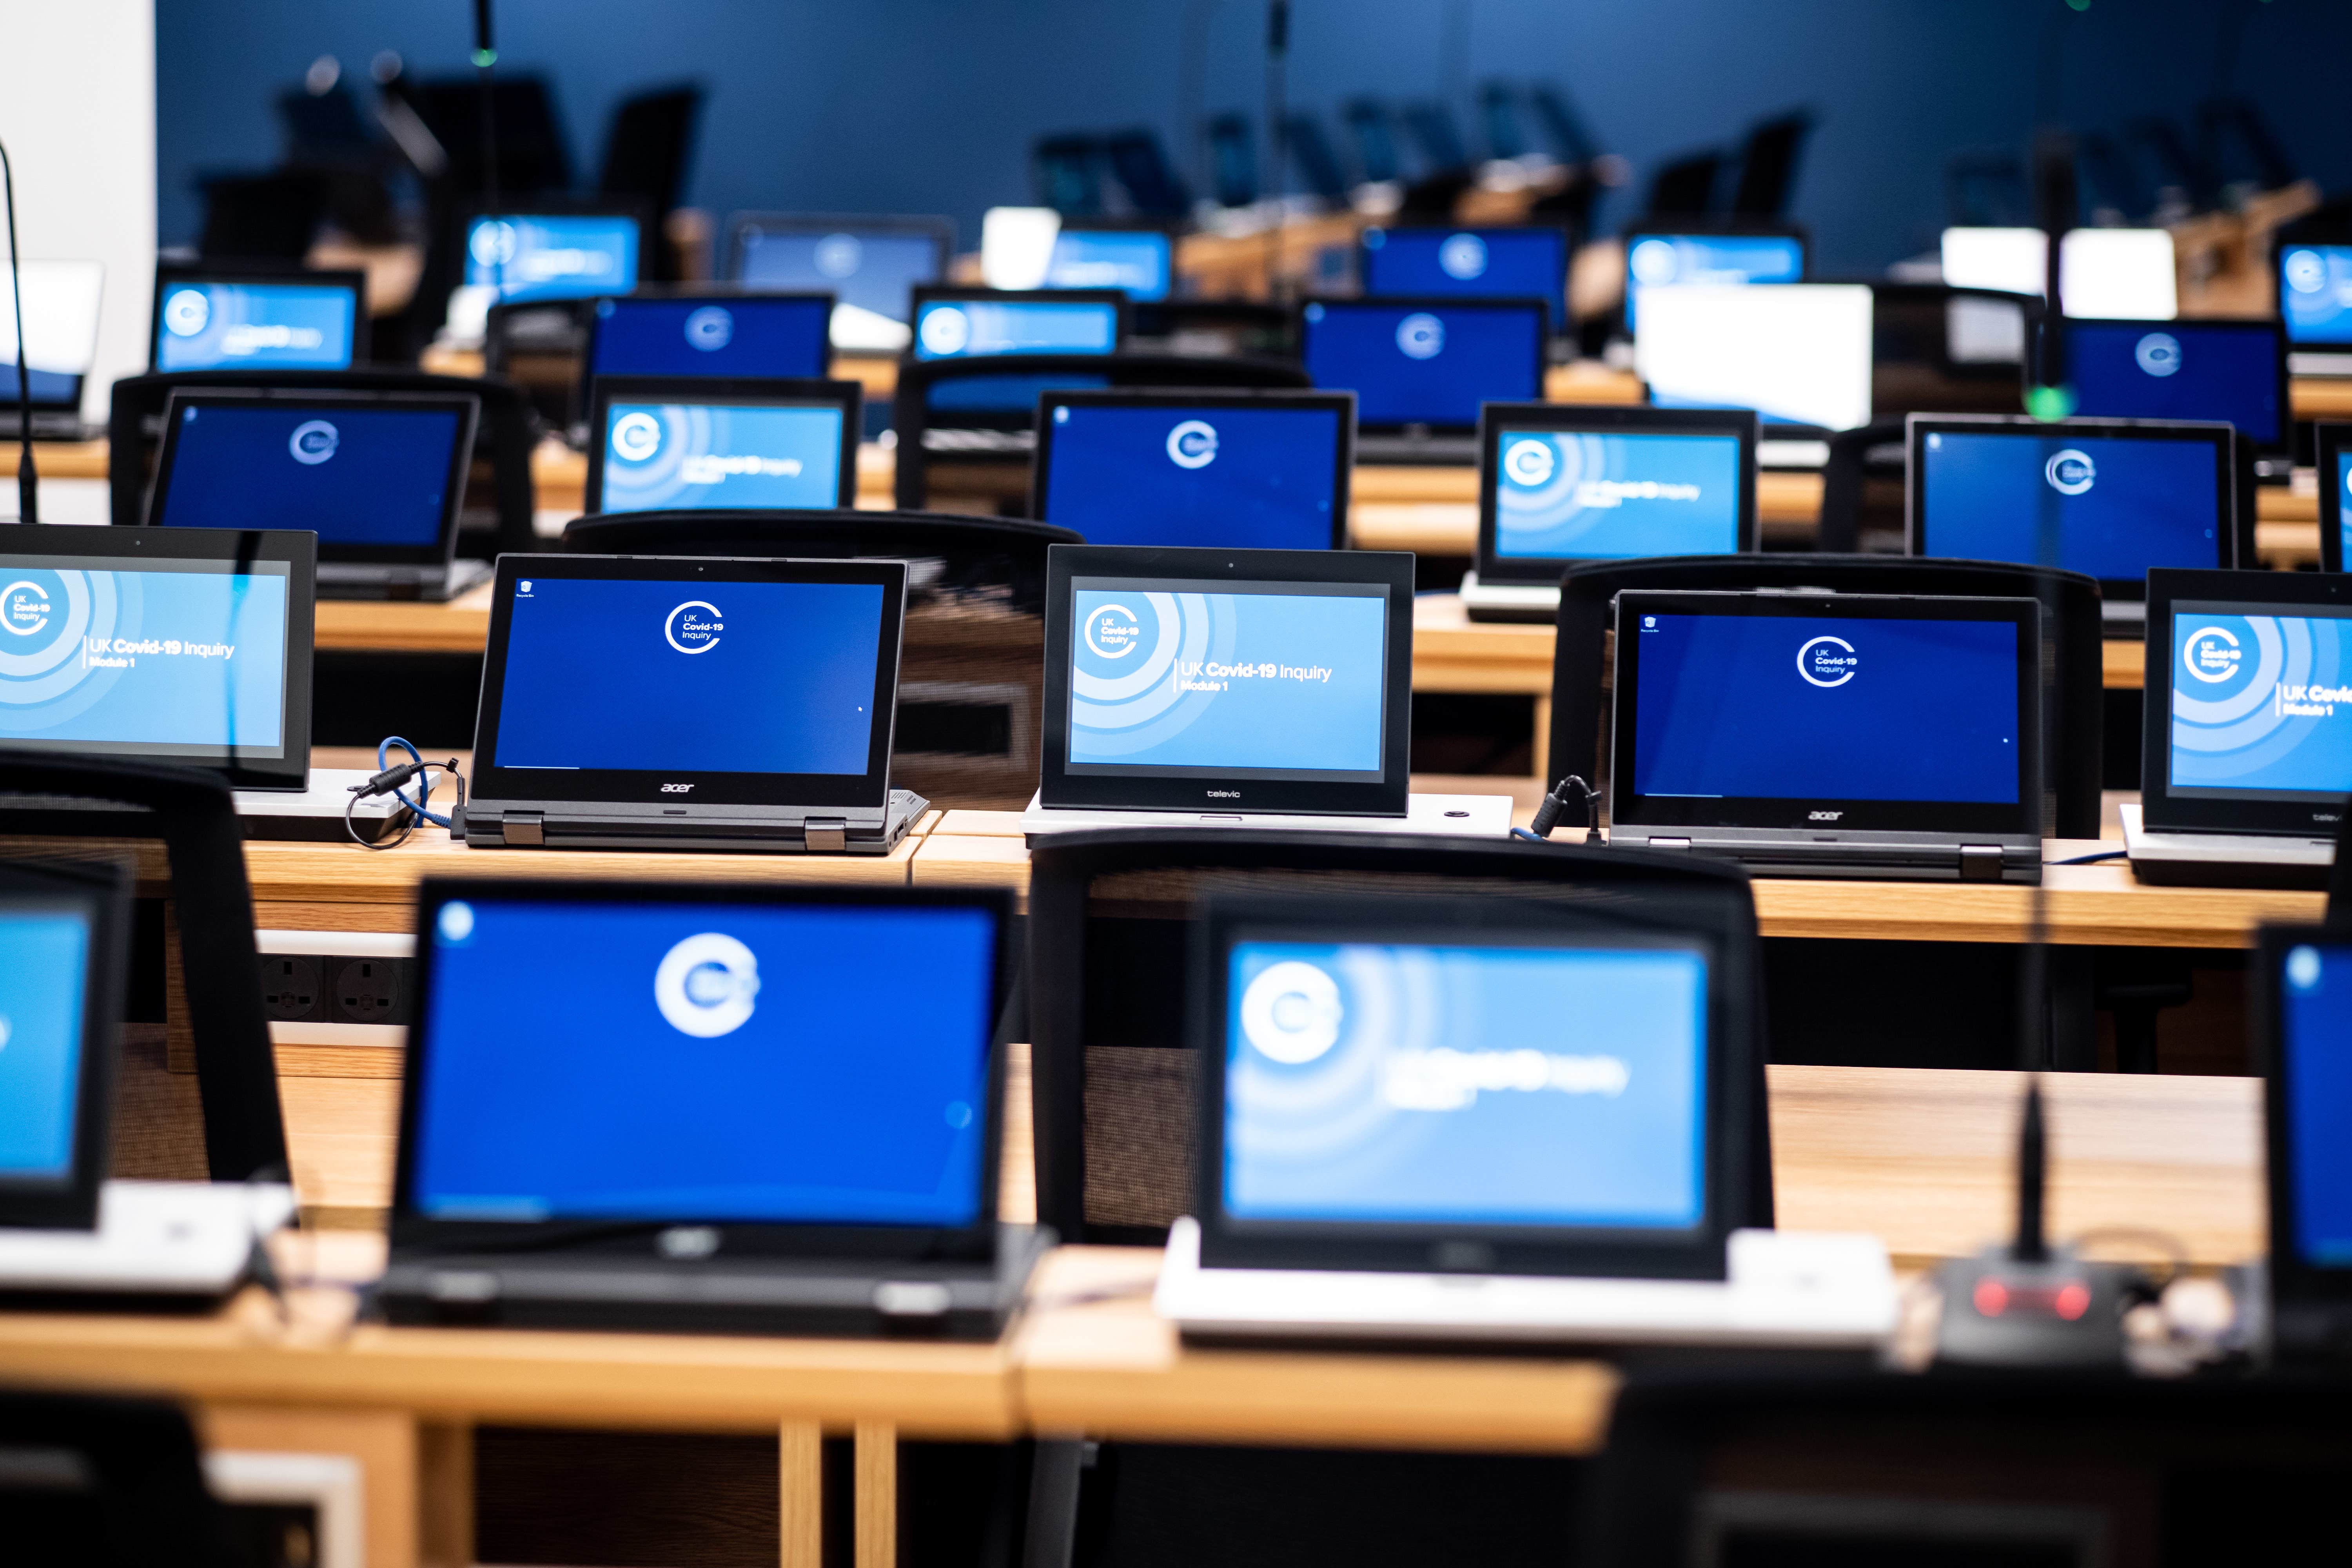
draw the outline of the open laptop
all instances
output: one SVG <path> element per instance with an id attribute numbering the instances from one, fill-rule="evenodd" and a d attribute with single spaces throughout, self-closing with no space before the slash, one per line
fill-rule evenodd
<path id="1" fill-rule="evenodd" d="M 2033 599 L 1628 591 L 1617 598 L 1609 842 L 1726 855 L 1769 875 L 2026 883 L 2041 880 L 2042 810 L 2041 609 Z"/>
<path id="2" fill-rule="evenodd" d="M 1757 549 L 1756 453 L 1759 423 L 1751 411 L 1489 403 L 1481 413 L 1479 534 L 1474 567 L 1463 580 L 1462 599 L 1471 620 L 1552 623 L 1558 615 L 1561 574 L 1576 561 L 1739 552 Z"/>
<path id="3" fill-rule="evenodd" d="M 364 276 L 357 270 L 247 269 L 235 266 L 165 264 L 157 268 L 150 335 L 152 371 L 163 373 L 201 370 L 344 370 L 366 359 L 368 318 L 364 306 Z"/>
<path id="4" fill-rule="evenodd" d="M 456 558 L 461 506 L 480 405 L 471 395 L 175 390 L 170 394 L 146 518 L 163 527 L 306 529 L 319 534 L 318 593 L 323 597 L 447 601 L 488 577 L 488 563 Z"/>
<path id="5" fill-rule="evenodd" d="M 1636 288 L 1641 323 L 1635 336 L 1635 367 L 1659 406 L 1749 408 L 1762 419 L 1758 461 L 1762 468 L 1817 468 L 1827 462 L 1829 434 L 1868 425 L 1873 410 L 1874 295 L 1866 285 L 1790 283 L 1770 285 L 1674 284 Z"/>
<path id="6" fill-rule="evenodd" d="M 2323 422 L 2315 426 L 2315 449 L 2319 510 L 2322 571 L 2342 573 L 2348 555 L 2346 546 L 2346 530 L 2352 514 L 2352 425 Z"/>
<path id="7" fill-rule="evenodd" d="M 1039 407 L 1029 515 L 1077 531 L 1094 544 L 1258 548 L 1293 550 L 1336 549 L 1345 547 L 1355 422 L 1354 398 L 1345 392 L 1067 391 L 1044 393 Z"/>
<path id="8" fill-rule="evenodd" d="M 612 376 L 688 378 L 780 378 L 823 380 L 830 374 L 832 353 L 828 325 L 835 303 L 830 293 L 778 294 L 698 289 L 598 299 L 592 309 L 578 408 L 587 408 L 595 378 Z"/>
<path id="9" fill-rule="evenodd" d="M 2138 637 L 2145 624 L 2145 579 L 2150 567 L 2225 570 L 2238 563 L 2247 521 L 2237 517 L 2234 431 L 2225 424 L 2100 418 L 2041 421 L 2023 416 L 1913 416 L 1906 420 L 1907 551 L 1912 555 L 2051 565 L 2099 579 L 2104 625 L 2109 636 Z"/>
<path id="10" fill-rule="evenodd" d="M 1748 1166 L 1732 1143 L 1748 1119 L 1756 1028 L 1707 939 L 1537 901 L 1212 894 L 1198 925 L 1188 1003 L 1202 1083 L 1196 1215 L 1172 1226 L 1154 1306 L 1190 1337 L 1733 1343 L 1866 1349 L 1893 1331 L 1896 1298 L 1883 1244 L 1874 1237 L 1733 1229 L 1748 1205 Z"/>
<path id="11" fill-rule="evenodd" d="M 92 434 L 80 414 L 86 380 L 95 362 L 103 285 L 103 264 L 86 260 L 25 260 L 18 265 L 25 283 L 21 315 L 28 345 L 24 360 L 35 439 L 81 440 Z M 17 309 L 10 276 L 0 270 L 0 420 L 12 438 L 18 428 Z"/>
<path id="12" fill-rule="evenodd" d="M 1476 460 L 1479 409 L 1486 402 L 1532 402 L 1543 399 L 1550 315 L 1544 298 L 1502 299 L 1428 296 L 1310 300 L 1300 307 L 1300 342 L 1304 365 L 1317 387 L 1353 391 L 1358 403 L 1357 461 L 1370 463 L 1468 466 Z"/>
<path id="13" fill-rule="evenodd" d="M 2319 926 L 2266 926 L 2258 932 L 2252 981 L 2254 1042 L 2265 1087 L 2269 1212 L 2267 1266 L 2272 1349 L 2281 1363 L 2342 1364 L 2352 1358 L 2352 931 Z"/>
<path id="14" fill-rule="evenodd" d="M 831 291 L 837 300 L 831 328 L 834 345 L 842 351 L 896 354 L 908 346 L 912 289 L 944 279 L 954 245 L 955 225 L 947 216 L 745 213 L 730 220 L 727 278 L 755 289 Z"/>
<path id="15" fill-rule="evenodd" d="M 2083 416 L 2228 422 L 2254 444 L 2258 477 L 2282 483 L 2291 475 L 2294 419 L 2289 395 L 2284 331 L 2276 318 L 2122 321 L 2070 319 L 2064 323 L 2067 375 L 2078 396 L 2076 413 Z"/>
<path id="16" fill-rule="evenodd" d="M 2141 800 L 2121 811 L 2134 875 L 2143 882 L 2218 886 L 2322 888 L 2326 882 L 2346 798 L 2352 791 L 2352 582 L 2339 574 L 2155 571 L 2148 574 Z"/>
<path id="17" fill-rule="evenodd" d="M 1003 290 L 961 287 L 922 287 L 913 291 L 913 357 L 919 360 L 969 359 L 1011 354 L 1111 355 L 1126 343 L 1129 323 L 1129 296 L 1113 289 Z M 924 450 L 947 455 L 1028 454 L 1035 448 L 1034 414 L 1040 395 L 1055 389 L 1108 387 L 1108 379 L 1066 373 L 1051 375 L 1016 374 L 955 377 L 932 384 L 927 391 L 928 421 L 923 436 Z"/>
<path id="18" fill-rule="evenodd" d="M 1091 226 L 1083 220 L 1066 220 L 1056 232 L 1042 284 L 1048 289 L 1117 289 L 1131 300 L 1150 302 L 1167 299 L 1174 283 L 1174 245 L 1172 236 L 1164 228 Z"/>
<path id="19" fill-rule="evenodd" d="M 121 1008 L 129 964 L 131 879 L 128 868 L 110 864 L 0 861 L 0 1306 L 55 1310 L 133 1306 L 142 1310 L 210 1309 L 242 1282 L 257 1243 L 292 1215 L 293 1194 L 283 1184 L 109 1181 L 110 1136 Z"/>
<path id="20" fill-rule="evenodd" d="M 1048 548 L 1044 728 L 1040 789 L 1022 819 L 1027 835 L 1108 826 L 1211 826 L 1507 835 L 1511 826 L 1508 796 L 1412 795 L 1408 788 L 1413 557 L 1402 552 L 1192 549 L 1054 545 Z"/>
<path id="21" fill-rule="evenodd" d="M 586 882 L 427 879 L 419 892 L 415 1022 L 408 1036 L 388 1268 L 378 1300 L 393 1321 L 757 1333 L 914 1334 L 992 1340 L 1017 1301 L 1043 1240 L 1031 1227 L 998 1226 L 996 1198 L 1003 1073 L 993 1036 L 1011 970 L 1013 895 L 1002 890 Z M 920 964 L 922 984 L 905 984 L 908 963 Z"/>
<path id="22" fill-rule="evenodd" d="M 593 383 L 585 508 L 589 514 L 695 509 L 824 509 L 854 506 L 864 388 L 851 381 L 601 376 Z"/>
<path id="23" fill-rule="evenodd" d="M 1565 292 L 1569 253 L 1568 230 L 1556 225 L 1533 224 L 1491 227 L 1371 226 L 1360 237 L 1357 259 L 1360 286 L 1365 296 L 1537 297 L 1545 300 L 1554 331 L 1565 331 L 1569 320 Z"/>
<path id="24" fill-rule="evenodd" d="M 681 848 L 886 855 L 898 844 L 928 803 L 887 784 L 908 566 L 903 562 L 694 559 L 586 555 L 505 555 L 499 561 L 463 836 L 473 847 Z"/>
<path id="25" fill-rule="evenodd" d="M 1808 275 L 1808 240 L 1805 232 L 1793 226 L 1715 232 L 1647 227 L 1626 234 L 1623 328 L 1638 339 L 1638 296 L 1646 288 L 1702 285 L 1721 286 L 1790 284 L 1803 282 Z"/>
<path id="26" fill-rule="evenodd" d="M 2289 372 L 2297 376 L 2352 376 L 2352 232 L 2332 225 L 2326 237 L 2293 238 L 2284 232 L 2277 239 L 2274 262 L 2281 318 L 2287 336 Z"/>

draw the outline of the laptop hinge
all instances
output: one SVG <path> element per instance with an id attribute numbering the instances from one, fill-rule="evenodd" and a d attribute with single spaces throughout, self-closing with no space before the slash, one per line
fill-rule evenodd
<path id="1" fill-rule="evenodd" d="M 1691 847 L 1691 840 L 1685 837 L 1650 837 L 1644 842 L 1646 847 L 1667 849 L 1687 849 Z"/>
<path id="2" fill-rule="evenodd" d="M 805 821 L 803 830 L 805 849 L 814 852 L 839 852 L 845 849 L 847 824 L 845 818 L 810 818 Z"/>
<path id="3" fill-rule="evenodd" d="M 504 843 L 510 846 L 540 847 L 544 845 L 543 812 L 509 812 L 501 818 Z"/>
<path id="4" fill-rule="evenodd" d="M 1959 879 L 1963 881 L 2000 881 L 2003 872 L 2003 850 L 2000 845 L 1964 845 L 1959 847 Z"/>

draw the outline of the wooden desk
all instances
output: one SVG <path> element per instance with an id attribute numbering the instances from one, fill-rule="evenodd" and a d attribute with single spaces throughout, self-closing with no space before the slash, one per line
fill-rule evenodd
<path id="1" fill-rule="evenodd" d="M 72 443 L 35 440 L 34 448 L 36 468 L 41 478 L 106 479 L 109 475 L 109 444 L 103 437 L 90 441 Z M 11 440 L 0 442 L 0 471 L 8 485 L 14 487 L 21 445 Z"/>

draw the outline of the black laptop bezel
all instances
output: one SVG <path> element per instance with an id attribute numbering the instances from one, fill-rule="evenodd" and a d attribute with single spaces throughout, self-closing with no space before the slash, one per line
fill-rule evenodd
<path id="1" fill-rule="evenodd" d="M 2255 570 L 2220 572 L 2155 569 L 2148 574 L 2142 719 L 2141 796 L 2143 823 L 2149 831 L 2199 831 L 2333 837 L 2342 815 L 2344 792 L 2315 792 L 2304 799 L 2277 798 L 2284 792 L 2267 791 L 2261 795 L 2182 794 L 2172 789 L 2168 773 L 2173 684 L 2173 627 L 2182 605 L 2199 605 L 2189 613 L 2287 615 L 2336 610 L 2352 621 L 2352 579 L 2341 574 Z"/>
<path id="2" fill-rule="evenodd" d="M 1549 223 L 1442 225 L 1417 221 L 1373 223 L 1358 235 L 1355 256 L 1356 276 L 1364 299 L 1376 300 L 1389 297 L 1372 287 L 1370 253 L 1384 247 L 1392 237 L 1433 235 L 1444 238 L 1466 233 L 1487 244 L 1496 235 L 1515 238 L 1532 233 L 1551 235 L 1559 239 L 1560 264 L 1556 296 L 1545 296 L 1553 329 L 1565 333 L 1570 321 L 1567 300 L 1569 262 L 1574 252 L 1573 237 L 1564 224 Z M 1481 293 L 1465 289 L 1462 298 L 1513 298 L 1524 296 Z M 1376 233 L 1382 237 L 1377 245 L 1370 237 Z"/>
<path id="3" fill-rule="evenodd" d="M 1308 363 L 1307 333 L 1318 317 L 1315 312 L 1334 310 L 1420 312 L 1504 311 L 1536 312 L 1538 330 L 1532 348 L 1532 384 L 1537 399 L 1544 395 L 1552 328 L 1549 305 L 1537 296 L 1312 296 L 1299 301 L 1294 330 L 1301 364 Z M 1460 423 L 1427 421 L 1366 422 L 1360 416 L 1360 389 L 1346 388 L 1359 395 L 1359 433 L 1385 436 L 1424 431 L 1440 435 L 1468 436 L 1479 428 L 1476 416 Z M 1522 402 L 1528 399 L 1481 399 L 1482 407 L 1487 402 Z"/>
<path id="4" fill-rule="evenodd" d="M 856 500 L 858 447 L 862 432 L 864 388 L 859 382 L 837 379 L 605 376 L 593 378 L 588 411 L 586 478 L 583 500 L 585 514 L 603 513 L 609 408 L 614 403 L 648 403 L 686 406 L 783 407 L 835 407 L 841 414 L 841 433 L 835 508 L 853 508 Z M 704 510 L 750 511 L 773 509 L 749 507 Z"/>
<path id="5" fill-rule="evenodd" d="M 80 918 L 87 932 L 81 1012 L 81 1037 L 77 1066 L 72 1158 L 63 1178 L 45 1179 L 0 1173 L 0 1227 L 92 1231 L 98 1223 L 102 1186 L 110 1167 L 112 1116 L 118 1071 L 119 1037 L 128 971 L 131 878 L 128 864 L 105 860 L 82 862 L 0 861 L 0 914 L 61 912 Z"/>
<path id="6" fill-rule="evenodd" d="M 821 332 L 824 366 L 822 377 L 795 379 L 831 379 L 835 352 L 832 346 L 830 324 L 837 296 L 826 291 L 773 291 L 706 286 L 642 287 L 628 293 L 595 296 L 587 301 L 586 329 L 574 406 L 584 410 L 591 405 L 595 381 L 601 379 L 595 367 L 607 306 L 625 307 L 636 303 L 674 304 L 688 302 L 726 307 L 755 306 L 773 302 L 792 303 L 824 302 L 825 325 Z M 670 376 L 661 378 L 702 380 L 745 379 L 740 376 Z"/>
<path id="7" fill-rule="evenodd" d="M 736 807 L 845 808 L 886 812 L 908 572 L 906 562 L 882 559 L 827 560 L 507 553 L 498 557 L 478 710 L 470 796 L 481 802 L 613 803 L 679 807 L 687 823 Z M 520 769 L 499 766 L 497 746 L 516 584 L 524 578 L 667 582 L 704 585 L 730 583 L 864 584 L 881 587 L 883 605 L 872 702 L 874 717 L 866 769 L 859 774 L 779 773 L 653 769 Z"/>
<path id="8" fill-rule="evenodd" d="M 729 221 L 726 280 L 757 289 L 743 277 L 748 236 L 756 231 L 784 236 L 814 235 L 819 238 L 835 233 L 929 238 L 933 246 L 933 280 L 946 279 L 955 243 L 956 228 L 953 219 L 945 216 L 813 214 L 774 211 L 737 212 Z M 910 299 L 902 324 L 912 327 L 913 309 Z"/>
<path id="9" fill-rule="evenodd" d="M 1645 405 L 1591 405 L 1543 403 L 1487 403 L 1482 406 L 1479 426 L 1479 517 L 1475 564 L 1481 585 L 1504 584 L 1556 586 L 1570 565 L 1624 556 L 1504 557 L 1497 552 L 1500 442 L 1506 434 L 1563 432 L 1601 435 L 1733 436 L 1738 440 L 1740 473 L 1735 552 L 1753 552 L 1759 548 L 1757 473 L 1760 418 L 1754 410 L 1662 408 Z"/>
<path id="10" fill-rule="evenodd" d="M 253 388 L 217 389 L 173 388 L 168 395 L 163 415 L 163 432 L 142 517 L 145 525 L 159 528 L 180 445 L 183 410 L 218 406 L 289 405 L 308 409 L 455 414 L 459 421 L 444 477 L 443 501 L 436 544 L 425 546 L 338 542 L 320 537 L 317 558 L 321 562 L 438 567 L 446 571 L 455 557 L 467 479 L 471 467 L 480 408 L 479 398 L 470 394 L 376 392 L 340 392 Z"/>
<path id="11" fill-rule="evenodd" d="M 1800 833 L 1832 842 L 1860 832 L 1986 836 L 1996 839 L 2040 838 L 2042 828 L 2041 606 L 2035 599 L 1882 595 L 1818 595 L 1628 589 L 1616 596 L 1616 626 L 1630 628 L 1645 614 L 1874 620 L 2005 622 L 2015 627 L 2019 743 L 2016 803 L 1863 800 L 1826 796 L 1813 798 L 1652 796 L 1634 794 L 1633 780 L 1640 676 L 1639 637 L 1620 635 L 1614 643 L 1610 795 L 1612 828 L 1658 830 L 1719 828 Z"/>
<path id="12" fill-rule="evenodd" d="M 2219 526 L 2214 570 L 2227 570 L 2240 563 L 2239 544 L 2243 521 L 2237 515 L 2235 428 L 2225 422 L 2086 417 L 2043 422 L 2023 415 L 1913 415 L 1906 419 L 1906 554 L 1923 557 L 1940 555 L 1955 559 L 1994 559 L 1977 552 L 1937 552 L 1929 548 L 1924 454 L 1927 437 L 1942 434 L 1979 435 L 2009 433 L 2042 439 L 2143 440 L 2160 442 L 2206 442 L 2214 447 L 2215 507 Z M 2145 598 L 2144 574 L 2133 577 L 2098 580 L 2103 602 L 2138 602 Z"/>
<path id="13" fill-rule="evenodd" d="M 1018 952 L 1012 933 L 1017 901 L 1012 889 L 841 883 L 761 883 L 427 876 L 420 884 L 415 919 L 417 942 L 406 995 L 413 1024 L 405 1054 L 389 1240 L 396 1252 L 464 1253 L 477 1250 L 659 1257 L 656 1236 L 678 1226 L 714 1230 L 719 1259 L 863 1258 L 908 1261 L 983 1261 L 995 1256 L 1004 1092 L 1004 1050 L 997 1037 Z M 446 1220 L 420 1214 L 414 1197 L 423 1080 L 432 1053 L 430 1008 L 440 910 L 451 900 L 477 903 L 695 905 L 714 909 L 814 905 L 844 908 L 982 910 L 992 918 L 994 940 L 983 1063 L 986 1101 L 978 1209 L 972 1223 L 964 1226 L 844 1225 L 744 1221 L 684 1214 L 660 1220 L 572 1215 L 539 1221 Z"/>
<path id="14" fill-rule="evenodd" d="M 2318 925 L 2263 924 L 2255 931 L 2254 976 L 2249 999 L 2255 1068 L 2263 1078 L 2266 1142 L 2268 1272 L 2275 1323 L 2281 1310 L 2300 1307 L 2335 1312 L 2352 1307 L 2352 1265 L 2334 1268 L 2313 1264 L 2303 1257 L 2295 1237 L 2298 1187 L 2294 1167 L 2294 1135 L 2289 1108 L 2294 1089 L 2294 1065 L 2286 1043 L 2282 969 L 2294 949 L 2305 945 L 2352 950 L 2352 930 Z"/>
<path id="15" fill-rule="evenodd" d="M 117 742 L 75 742 L 0 740 L 0 765 L 12 750 L 61 751 L 80 755 L 116 757 L 195 768 L 221 774 L 233 787 L 301 790 L 308 784 L 312 714 L 312 667 L 315 632 L 316 535 L 307 531 L 93 527 L 51 524 L 16 525 L 0 531 L 0 570 L 12 557 L 41 562 L 50 571 L 56 559 L 99 561 L 102 565 L 67 568 L 88 570 L 140 570 L 143 562 L 212 562 L 230 569 L 262 562 L 283 567 L 288 584 L 280 721 L 282 756 L 232 753 L 228 748 L 160 751 Z"/>
<path id="16" fill-rule="evenodd" d="M 1338 900 L 1248 893 L 1211 893 L 1193 928 L 1187 1025 L 1201 1072 L 1194 1207 L 1203 1267 L 1662 1279 L 1723 1279 L 1728 1235 L 1748 1205 L 1748 1173 L 1727 1152 L 1731 1136 L 1749 1117 L 1748 1074 L 1732 1070 L 1730 1008 L 1720 945 L 1706 935 L 1583 909 L 1562 900 L 1478 900 L 1379 895 Z M 1696 953 L 1706 966 L 1706 1017 L 1702 1219 L 1690 1228 L 1240 1219 L 1226 1213 L 1223 1201 L 1226 1045 L 1232 947 L 1248 940 L 1665 951 Z"/>
<path id="17" fill-rule="evenodd" d="M 1044 289 L 1021 290 L 945 283 L 919 286 L 910 290 L 908 325 L 910 332 L 907 357 L 927 363 L 940 359 L 965 362 L 995 358 L 1020 353 L 1086 354 L 1092 351 L 1077 350 L 1005 351 L 1005 354 L 965 353 L 925 357 L 920 352 L 920 318 L 923 308 L 929 304 L 986 303 L 1062 305 L 1108 305 L 1114 311 L 1113 342 L 1101 354 L 1105 358 L 1126 348 L 1130 333 L 1133 301 L 1125 291 L 1114 289 Z"/>
<path id="18" fill-rule="evenodd" d="M 1180 389 L 1064 389 L 1041 392 L 1037 406 L 1028 515 L 1048 523 L 1055 408 L 1082 406 L 1181 410 L 1286 410 L 1333 413 L 1337 419 L 1332 489 L 1333 502 L 1329 549 L 1345 549 L 1354 461 L 1355 397 L 1351 392 L 1283 389 L 1190 392 Z"/>
<path id="19" fill-rule="evenodd" d="M 2346 508 L 2345 482 L 2336 477 L 2341 457 L 2352 453 L 2352 423 L 2319 422 L 2315 425 L 2315 452 L 2317 479 L 2321 570 L 2332 574 L 2346 570 L 2343 534 Z"/>
<path id="20" fill-rule="evenodd" d="M 2279 428 L 2276 435 L 2264 440 L 2241 428 L 2240 433 L 2264 457 L 2291 455 L 2294 447 L 2296 416 L 2292 398 L 2288 362 L 2289 347 L 2284 321 L 2276 315 L 2265 317 L 2182 317 L 2163 320 L 2066 317 L 2060 325 L 2066 333 L 2066 361 L 2071 367 L 2075 362 L 2074 334 L 2076 328 L 2137 330 L 2147 332 L 2203 331 L 2212 330 L 2268 333 L 2273 349 L 2273 374 Z M 2127 416 L 2085 414 L 2085 418 L 2120 418 Z M 2030 357 L 2025 374 L 2030 378 L 2033 373 Z"/>
<path id="21" fill-rule="evenodd" d="M 218 265 L 163 261 L 156 265 L 147 341 L 149 372 L 160 373 L 160 351 L 163 331 L 163 310 L 167 289 L 182 284 L 250 286 L 293 285 L 341 288 L 351 292 L 353 310 L 350 362 L 344 365 L 265 366 L 225 363 L 205 367 L 184 367 L 177 374 L 223 372 L 299 374 L 336 372 L 362 367 L 370 362 L 370 329 L 365 273 L 359 269 L 311 269 L 294 265 L 273 267 L 260 263 L 235 262 Z"/>
<path id="22" fill-rule="evenodd" d="M 1285 814 L 1404 817 L 1408 808 L 1413 557 L 1408 552 L 1349 551 L 1287 551 L 1054 544 L 1048 547 L 1040 802 L 1043 807 L 1244 815 Z M 1150 592 L 1163 582 L 1202 585 L 1178 591 L 1216 591 L 1217 584 L 1370 586 L 1381 590 L 1387 601 L 1381 777 L 1375 781 L 1285 778 L 1274 770 L 1236 769 L 1219 773 L 1150 773 L 1093 763 L 1075 771 L 1067 762 L 1072 695 L 1073 583 L 1100 579 L 1133 582 Z"/>

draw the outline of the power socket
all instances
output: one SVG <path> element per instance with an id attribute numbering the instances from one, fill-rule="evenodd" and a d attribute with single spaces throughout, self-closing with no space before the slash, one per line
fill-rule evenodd
<path id="1" fill-rule="evenodd" d="M 337 964 L 335 984 L 331 994 L 335 1021 L 365 1025 L 402 1025 L 406 1023 L 405 984 L 410 959 L 369 956 L 329 961 Z"/>
<path id="2" fill-rule="evenodd" d="M 323 1016 L 321 1006 L 323 1000 L 319 962 L 310 957 L 291 954 L 267 954 L 262 960 L 264 1004 L 270 1020 L 289 1022 L 314 1021 Z"/>
<path id="3" fill-rule="evenodd" d="M 410 1008 L 407 994 L 415 944 L 407 933 L 268 930 L 257 931 L 263 999 L 274 1042 L 279 1045 L 400 1047 Z"/>

